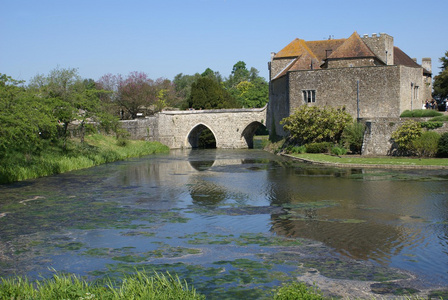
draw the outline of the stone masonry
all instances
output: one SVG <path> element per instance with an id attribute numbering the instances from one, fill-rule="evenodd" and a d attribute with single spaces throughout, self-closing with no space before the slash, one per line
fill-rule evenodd
<path id="1" fill-rule="evenodd" d="M 126 121 L 122 121 L 122 126 L 131 134 L 131 138 L 152 141 L 158 141 L 166 145 L 172 149 L 197 147 L 200 134 L 204 129 L 208 128 L 213 134 L 215 138 L 217 148 L 252 148 L 253 144 L 253 137 L 257 128 L 262 125 L 265 126 L 266 118 L 266 107 L 262 108 L 248 109 L 195 110 L 179 111 L 163 111 L 151 117 L 140 119 Z"/>

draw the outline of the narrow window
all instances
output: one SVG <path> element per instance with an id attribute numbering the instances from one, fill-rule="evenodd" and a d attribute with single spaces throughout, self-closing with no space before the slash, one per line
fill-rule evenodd
<path id="1" fill-rule="evenodd" d="M 315 98 L 316 92 L 315 90 L 304 90 L 302 91 L 303 97 L 303 101 L 306 103 L 313 103 L 315 102 Z"/>

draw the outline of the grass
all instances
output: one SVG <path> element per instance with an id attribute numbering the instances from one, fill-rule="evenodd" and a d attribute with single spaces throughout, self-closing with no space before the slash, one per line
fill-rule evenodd
<path id="1" fill-rule="evenodd" d="M 120 143 L 113 137 L 96 134 L 86 137 L 83 144 L 75 140 L 70 140 L 65 150 L 58 144 L 48 142 L 42 151 L 38 154 L 31 155 L 23 153 L 11 153 L 0 161 L 0 184 L 36 178 L 91 167 L 124 159 L 165 152 L 169 151 L 168 147 L 158 142 L 152 142 L 129 140 L 124 143 Z"/>
<path id="2" fill-rule="evenodd" d="M 189 300 L 198 299 L 206 299 L 203 295 L 198 294 L 193 287 L 189 287 L 187 283 L 180 280 L 177 276 L 173 276 L 169 274 L 154 273 L 154 275 L 149 276 L 141 272 L 138 272 L 132 275 L 127 275 L 117 287 L 110 281 L 107 285 L 91 284 L 75 275 L 67 275 L 55 274 L 52 278 L 39 281 L 34 283 L 25 278 L 19 277 L 8 279 L 1 279 L 0 290 L 0 299 L 21 299 L 25 300 L 30 299 L 50 300 L 57 299 L 102 299 L 106 300 L 125 299 L 185 299 Z"/>
<path id="3" fill-rule="evenodd" d="M 205 295 L 198 293 L 194 287 L 188 285 L 186 281 L 182 281 L 177 275 L 173 276 L 169 272 L 163 273 L 153 272 L 149 275 L 143 271 L 135 271 L 135 273 L 126 275 L 118 282 L 108 279 L 94 283 L 89 282 L 74 274 L 54 274 L 52 278 L 43 279 L 39 281 L 31 282 L 25 277 L 0 278 L 0 300 L 12 299 L 31 300 L 75 299 L 80 300 L 94 299 L 111 300 L 127 299 L 170 300 L 184 299 L 189 300 L 201 300 L 206 299 Z M 297 299 L 318 300 L 333 299 L 324 296 L 317 286 L 308 286 L 301 282 L 292 281 L 284 284 L 271 292 L 272 299 L 279 300 L 290 300 Z M 402 295 L 400 299 L 424 299 L 417 296 Z M 235 267 L 240 268 L 247 264 L 247 260 L 240 260 Z M 442 298 L 440 293 L 433 296 Z"/>
<path id="4" fill-rule="evenodd" d="M 416 118 L 425 117 L 431 117 L 442 116 L 443 114 L 435 110 L 418 109 L 416 110 L 411 110 L 413 111 L 407 110 L 406 110 L 399 116 L 402 117 L 412 117 Z"/>
<path id="5" fill-rule="evenodd" d="M 290 154 L 291 156 L 315 162 L 337 164 L 369 165 L 401 166 L 448 166 L 448 158 L 426 158 L 418 159 L 420 158 L 398 157 L 373 157 L 351 156 L 334 156 L 323 154 L 318 154 L 305 153 L 301 154 Z"/>

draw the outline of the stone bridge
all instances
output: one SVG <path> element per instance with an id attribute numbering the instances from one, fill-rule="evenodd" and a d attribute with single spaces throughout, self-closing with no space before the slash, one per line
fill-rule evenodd
<path id="1" fill-rule="evenodd" d="M 198 146 L 199 136 L 204 129 L 209 129 L 214 135 L 216 142 L 216 148 L 253 148 L 253 137 L 258 127 L 266 124 L 267 105 L 263 108 L 247 109 L 194 110 L 182 111 L 163 111 L 154 115 L 154 116 L 132 120 L 122 121 L 122 127 L 131 133 L 131 138 L 152 141 L 158 141 L 166 145 L 172 149 L 181 148 L 194 148 Z"/>

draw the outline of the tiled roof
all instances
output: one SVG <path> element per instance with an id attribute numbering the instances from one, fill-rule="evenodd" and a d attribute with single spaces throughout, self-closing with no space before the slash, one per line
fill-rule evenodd
<path id="1" fill-rule="evenodd" d="M 334 51 L 347 40 L 345 39 L 329 39 L 331 40 L 309 41 L 305 42 L 318 59 L 320 61 L 322 61 L 326 59 Z"/>
<path id="2" fill-rule="evenodd" d="M 296 39 L 294 40 L 279 52 L 275 55 L 275 58 L 282 58 L 299 57 L 306 53 L 307 53 L 312 56 L 315 56 L 312 52 L 308 47 L 305 41 L 301 39 Z"/>
<path id="3" fill-rule="evenodd" d="M 418 68 L 423 67 L 417 63 L 399 48 L 395 46 L 394 47 L 394 65 L 402 65 L 410 67 Z M 424 74 L 430 74 L 432 73 L 424 68 L 423 69 Z"/>
<path id="4" fill-rule="evenodd" d="M 394 47 L 394 65 L 402 65 L 410 67 L 422 67 L 419 65 L 398 47 Z"/>
<path id="5" fill-rule="evenodd" d="M 334 51 L 331 54 L 328 58 L 333 58 L 331 59 L 340 58 L 350 58 L 371 57 L 376 57 L 374 53 L 370 49 L 361 39 L 357 33 L 358 32 L 354 32 L 347 40 Z"/>
<path id="6" fill-rule="evenodd" d="M 334 39 L 315 41 L 306 41 L 296 38 L 274 56 L 274 59 L 291 59 L 288 65 L 275 76 L 277 78 L 285 75 L 288 71 L 301 70 L 320 69 L 323 62 L 327 59 L 354 58 L 360 58 L 369 57 L 378 58 L 355 31 L 348 39 Z M 421 67 L 398 47 L 394 47 L 394 65 L 402 65 L 410 67 Z M 429 70 L 423 69 L 424 74 L 432 74 Z"/>

